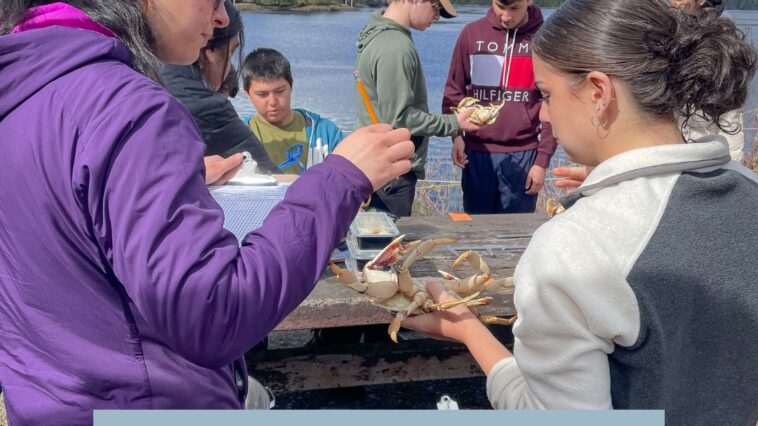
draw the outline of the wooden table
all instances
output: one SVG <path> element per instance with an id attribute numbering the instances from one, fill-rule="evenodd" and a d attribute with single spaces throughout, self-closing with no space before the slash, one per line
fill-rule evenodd
<path id="1" fill-rule="evenodd" d="M 460 378 L 483 374 L 462 345 L 423 339 L 393 343 L 349 344 L 330 347 L 316 346 L 282 350 L 269 350 L 252 362 L 250 374 L 277 392 L 286 392 L 421 380 Z M 510 277 L 532 232 L 548 219 L 543 213 L 506 215 L 473 215 L 471 221 L 454 222 L 448 216 L 400 218 L 396 224 L 408 241 L 441 237 L 453 237 L 459 241 L 447 247 L 437 247 L 427 256 L 413 265 L 410 270 L 415 279 L 440 279 L 437 269 L 448 271 L 457 254 L 473 247 L 485 260 L 496 277 Z M 372 304 L 365 295 L 360 294 L 339 283 L 329 271 L 324 275 L 308 298 L 277 327 L 276 331 L 307 330 L 321 328 L 387 324 L 392 320 L 393 314 Z M 486 294 L 496 298 L 491 304 L 478 310 L 484 314 L 508 317 L 515 314 L 512 297 L 512 289 L 500 289 Z M 477 272 L 466 265 L 455 270 L 457 276 L 465 276 Z"/>

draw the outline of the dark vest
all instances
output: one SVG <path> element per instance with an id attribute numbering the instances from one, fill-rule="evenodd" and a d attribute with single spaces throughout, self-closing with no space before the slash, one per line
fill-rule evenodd
<path id="1" fill-rule="evenodd" d="M 640 307 L 641 330 L 637 342 L 629 348 L 617 346 L 609 357 L 613 406 L 617 409 L 665 409 L 667 425 L 755 425 L 758 420 L 758 254 L 758 200 L 754 196 L 756 183 L 732 171 L 721 170 L 707 174 L 683 173 L 677 182 L 658 227 L 629 274 L 628 281 L 636 296 Z M 736 217 L 723 217 L 723 205 L 741 213 Z"/>

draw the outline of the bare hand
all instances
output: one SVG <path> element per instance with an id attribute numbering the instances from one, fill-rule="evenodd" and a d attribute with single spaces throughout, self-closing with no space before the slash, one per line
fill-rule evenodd
<path id="1" fill-rule="evenodd" d="M 584 166 L 578 166 L 576 167 L 558 167 L 553 169 L 553 174 L 557 177 L 563 178 L 556 181 L 554 186 L 564 188 L 578 188 L 586 179 L 592 168 Z"/>
<path id="2" fill-rule="evenodd" d="M 460 130 L 467 131 L 474 131 L 478 130 L 482 127 L 469 121 L 470 115 L 474 112 L 474 108 L 464 108 L 464 109 L 455 114 L 457 119 L 458 125 Z"/>
<path id="3" fill-rule="evenodd" d="M 526 194 L 532 195 L 537 194 L 541 190 L 544 185 L 546 172 L 545 168 L 541 167 L 542 166 L 533 165 L 530 170 L 527 176 L 526 183 Z"/>
<path id="4" fill-rule="evenodd" d="M 386 124 L 375 124 L 358 129 L 338 144 L 333 153 L 341 156 L 349 160 L 364 173 L 371 183 L 374 190 L 381 188 L 391 180 L 410 171 L 411 165 L 410 158 L 413 154 L 415 149 L 413 144 L 410 140 L 410 132 L 406 129 L 394 129 Z"/>
<path id="5" fill-rule="evenodd" d="M 293 174 L 272 174 L 274 175 L 270 175 L 275 179 L 277 183 L 291 183 L 295 181 L 300 176 Z"/>
<path id="6" fill-rule="evenodd" d="M 241 166 L 243 161 L 243 157 L 241 154 L 237 153 L 225 159 L 223 157 L 216 155 L 204 157 L 205 169 L 205 181 L 206 185 L 223 185 L 237 173 Z"/>
<path id="7" fill-rule="evenodd" d="M 402 326 L 411 329 L 415 330 L 427 336 L 443 340 L 449 339 L 464 342 L 472 327 L 484 327 L 476 316 L 471 312 L 469 308 L 462 304 L 448 310 L 413 316 L 403 321 Z M 445 302 L 455 300 L 452 296 L 444 291 L 438 282 L 432 281 L 426 284 L 428 294 L 437 302 Z"/>
<path id="8" fill-rule="evenodd" d="M 453 140 L 453 144 L 452 148 L 451 155 L 452 160 L 455 165 L 462 169 L 467 165 L 468 161 L 467 157 L 465 153 L 465 143 L 462 136 L 456 136 Z"/>

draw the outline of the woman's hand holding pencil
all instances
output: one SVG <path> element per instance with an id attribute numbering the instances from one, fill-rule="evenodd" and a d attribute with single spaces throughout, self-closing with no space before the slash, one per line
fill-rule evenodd
<path id="1" fill-rule="evenodd" d="M 381 188 L 391 180 L 410 171 L 411 165 L 410 159 L 414 152 L 414 146 L 410 139 L 410 132 L 406 129 L 394 129 L 386 124 L 376 124 L 363 127 L 353 132 L 336 147 L 333 153 L 342 156 L 350 161 L 364 173 L 371 183 L 374 190 Z"/>

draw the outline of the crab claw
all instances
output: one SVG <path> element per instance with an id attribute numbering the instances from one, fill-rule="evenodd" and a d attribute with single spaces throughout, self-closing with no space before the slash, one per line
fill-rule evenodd
<path id="1" fill-rule="evenodd" d="M 459 280 L 459 278 L 445 271 L 440 270 L 436 271 L 446 280 Z"/>
<path id="2" fill-rule="evenodd" d="M 485 287 L 489 289 L 490 288 L 495 288 L 499 287 L 508 288 L 514 287 L 515 285 L 513 277 L 506 277 L 508 278 L 503 278 L 489 281 L 485 283 Z"/>
<path id="3" fill-rule="evenodd" d="M 406 235 L 400 235 L 384 248 L 370 261 L 365 265 L 364 269 L 380 269 L 384 266 L 391 266 L 398 262 L 404 253 L 417 245 L 419 242 L 415 242 L 403 245 L 402 242 Z"/>
<path id="4" fill-rule="evenodd" d="M 389 326 L 388 333 L 391 339 L 394 343 L 398 343 L 397 334 L 400 328 L 402 321 L 408 316 L 404 311 L 398 313 L 392 321 Z"/>
<path id="5" fill-rule="evenodd" d="M 474 251 L 469 250 L 460 255 L 457 259 L 453 262 L 452 267 L 454 269 L 461 264 L 465 259 L 470 265 L 489 277 L 491 272 L 489 267 L 479 254 Z"/>
<path id="6" fill-rule="evenodd" d="M 455 293 L 461 296 L 465 296 L 475 292 L 481 291 L 491 279 L 488 275 L 479 273 L 465 278 L 451 281 L 448 288 Z"/>
<path id="7" fill-rule="evenodd" d="M 370 297 L 374 299 L 383 300 L 388 299 L 397 294 L 398 290 L 398 283 L 391 281 L 381 281 L 377 282 L 370 282 L 366 284 L 362 284 L 366 287 L 365 293 Z"/>
<path id="8" fill-rule="evenodd" d="M 368 287 L 364 284 L 359 281 L 357 277 L 353 273 L 346 269 L 339 268 L 334 262 L 330 262 L 330 267 L 332 271 L 336 275 L 338 280 L 354 290 L 362 293 L 366 291 Z"/>

